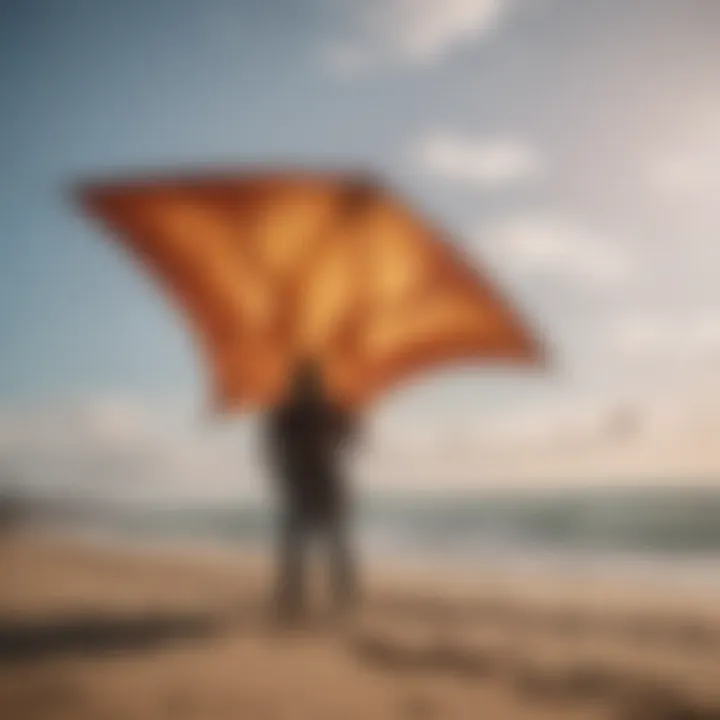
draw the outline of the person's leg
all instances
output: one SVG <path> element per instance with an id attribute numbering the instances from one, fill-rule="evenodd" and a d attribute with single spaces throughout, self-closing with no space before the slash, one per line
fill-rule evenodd
<path id="1" fill-rule="evenodd" d="M 277 597 L 278 611 L 285 616 L 298 614 L 302 609 L 304 602 L 304 545 L 306 528 L 302 514 L 298 508 L 292 507 L 285 509 L 282 519 L 280 531 L 280 544 L 279 575 L 277 589 Z"/>
<path id="2" fill-rule="evenodd" d="M 343 509 L 333 512 L 329 518 L 327 527 L 329 543 L 331 580 L 335 606 L 341 608 L 348 608 L 356 599 L 358 590 L 357 585 L 356 569 L 350 545 L 349 532 L 346 511 Z"/>

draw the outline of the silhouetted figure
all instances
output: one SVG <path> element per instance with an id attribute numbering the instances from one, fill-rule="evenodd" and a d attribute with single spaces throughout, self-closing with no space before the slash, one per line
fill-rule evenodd
<path id="1" fill-rule="evenodd" d="M 351 415 L 329 401 L 324 392 L 322 374 L 316 365 L 308 361 L 299 365 L 292 379 L 288 397 L 271 415 L 269 425 L 269 451 L 278 480 L 282 504 L 278 591 L 279 611 L 285 615 L 295 614 L 303 608 L 305 589 L 305 545 L 312 534 L 321 534 L 326 541 L 329 553 L 332 586 L 337 607 L 346 607 L 353 599 L 356 589 L 356 581 L 347 532 L 348 506 L 347 489 L 341 466 L 343 450 L 354 432 Z"/>

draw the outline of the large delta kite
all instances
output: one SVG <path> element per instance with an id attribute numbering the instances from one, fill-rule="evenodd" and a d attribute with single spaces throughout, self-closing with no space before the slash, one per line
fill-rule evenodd
<path id="1" fill-rule="evenodd" d="M 270 407 L 279 401 L 296 361 L 311 356 L 321 362 L 328 388 L 337 400 L 355 408 L 363 407 L 402 380 L 437 365 L 453 362 L 511 362 L 535 366 L 543 359 L 540 345 L 495 287 L 425 219 L 394 194 L 360 176 L 300 171 L 280 172 L 261 171 L 120 180 L 86 184 L 79 189 L 82 203 L 95 215 L 99 216 L 143 261 L 182 306 L 204 348 L 211 369 L 214 405 L 218 410 L 243 410 Z"/>

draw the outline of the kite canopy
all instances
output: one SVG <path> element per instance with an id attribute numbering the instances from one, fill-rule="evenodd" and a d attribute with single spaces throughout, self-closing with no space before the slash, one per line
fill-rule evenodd
<path id="1" fill-rule="evenodd" d="M 362 177 L 306 172 L 253 172 L 245 173 L 131 180 L 84 185 L 80 190 L 82 204 L 101 219 L 140 257 L 185 311 L 202 344 L 211 370 L 216 409 L 258 409 L 276 404 L 284 392 L 292 369 L 300 359 L 313 357 L 322 365 L 328 391 L 339 401 L 353 408 L 367 404 L 403 379 L 442 363 L 465 361 L 501 361 L 532 365 L 542 360 L 540 345 L 484 274 L 474 271 L 459 252 L 441 239 L 441 234 L 398 197 Z"/>

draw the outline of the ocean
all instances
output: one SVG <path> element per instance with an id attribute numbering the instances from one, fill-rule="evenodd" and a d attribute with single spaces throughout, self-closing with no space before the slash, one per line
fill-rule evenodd
<path id="1" fill-rule="evenodd" d="M 468 570 L 488 568 L 527 573 L 558 571 L 587 574 L 602 573 L 674 577 L 720 584 L 720 488 L 684 487 L 568 489 L 449 494 L 439 497 L 405 495 L 368 497 L 356 503 L 355 536 L 365 558 L 401 560 L 418 564 L 455 564 Z M 100 522 L 103 528 L 137 540 L 177 540 L 251 549 L 272 548 L 275 517 L 270 507 L 255 504 L 224 505 L 220 506 L 168 506 L 115 510 Z"/>

